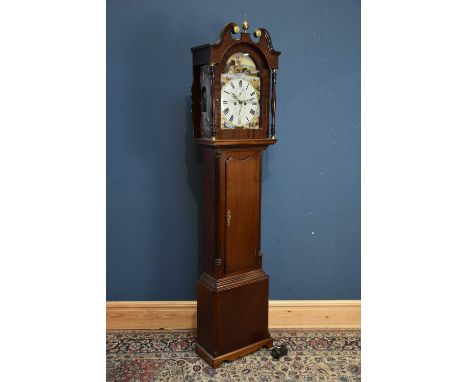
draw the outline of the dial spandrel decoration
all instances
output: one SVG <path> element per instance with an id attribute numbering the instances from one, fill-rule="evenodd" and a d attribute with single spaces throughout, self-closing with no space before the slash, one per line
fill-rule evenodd
<path id="1" fill-rule="evenodd" d="M 260 101 L 260 79 L 257 67 L 248 53 L 238 52 L 228 58 L 223 74 L 221 76 L 221 128 L 226 129 L 259 129 Z"/>

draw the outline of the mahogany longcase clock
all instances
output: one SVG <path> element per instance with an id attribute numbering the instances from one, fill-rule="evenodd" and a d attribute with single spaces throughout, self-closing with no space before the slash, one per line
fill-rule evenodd
<path id="1" fill-rule="evenodd" d="M 248 32 L 248 23 L 244 21 L 241 32 L 238 24 L 232 23 L 225 26 L 217 43 L 204 45 L 192 48 L 193 58 L 192 112 L 195 141 L 201 146 L 203 154 L 203 216 L 202 239 L 203 272 L 197 284 L 197 335 L 196 350 L 201 357 L 212 366 L 216 367 L 226 360 L 233 360 L 257 350 L 264 346 L 271 347 L 273 342 L 268 329 L 268 300 L 269 278 L 262 269 L 262 254 L 260 249 L 261 159 L 263 150 L 275 142 L 276 76 L 279 52 L 273 49 L 270 34 L 263 28 L 256 29 L 252 36 Z"/>

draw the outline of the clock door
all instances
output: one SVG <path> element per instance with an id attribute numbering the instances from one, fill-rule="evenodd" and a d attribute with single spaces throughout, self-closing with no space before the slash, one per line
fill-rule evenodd
<path id="1" fill-rule="evenodd" d="M 260 216 L 260 157 L 258 152 L 236 152 L 227 154 L 225 165 L 225 210 L 226 214 L 225 231 L 225 274 L 256 268 L 259 248 Z"/>

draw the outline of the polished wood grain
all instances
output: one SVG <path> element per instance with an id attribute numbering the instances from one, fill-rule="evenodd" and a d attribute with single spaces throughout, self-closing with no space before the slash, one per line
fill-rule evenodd
<path id="1" fill-rule="evenodd" d="M 269 300 L 269 328 L 332 328 L 341 329 L 348 328 L 359 329 L 361 325 L 361 302 L 356 300 Z M 126 329 L 196 329 L 197 301 L 151 301 L 147 302 L 129 301 L 107 302 L 107 330 Z M 259 276 L 251 273 L 251 278 L 255 279 Z M 222 284 L 217 287 L 223 289 Z"/>
<path id="2" fill-rule="evenodd" d="M 225 241 L 225 274 L 257 268 L 258 264 L 257 260 L 259 249 L 259 234 L 258 229 L 260 222 L 260 179 L 259 154 L 255 152 L 240 152 L 225 152 L 225 173 L 226 217 L 225 230 L 226 234 Z"/>

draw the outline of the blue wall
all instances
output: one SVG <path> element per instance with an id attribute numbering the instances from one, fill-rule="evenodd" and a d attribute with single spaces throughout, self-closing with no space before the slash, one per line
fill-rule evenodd
<path id="1" fill-rule="evenodd" d="M 200 158 L 192 138 L 190 114 L 191 58 L 190 47 L 217 40 L 221 29 L 227 21 L 241 22 L 245 10 L 252 28 L 263 26 L 270 31 L 275 49 L 282 51 L 278 76 L 277 143 L 264 154 L 262 210 L 262 246 L 265 270 L 270 276 L 270 299 L 360 299 L 360 2 L 355 0 L 251 1 L 116 0 L 107 2 L 107 300 L 163 300 L 196 299 L 195 287 L 199 272 L 199 221 L 201 193 Z"/>

